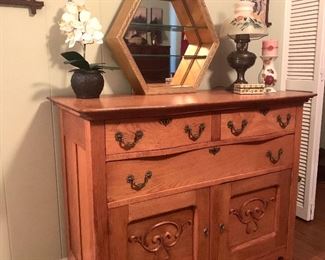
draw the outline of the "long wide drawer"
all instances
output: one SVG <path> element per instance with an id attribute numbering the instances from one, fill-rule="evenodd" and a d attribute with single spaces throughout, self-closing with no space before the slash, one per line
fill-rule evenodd
<path id="1" fill-rule="evenodd" d="M 196 143 L 209 142 L 211 139 L 211 115 L 200 115 L 178 118 L 167 118 L 144 120 L 139 120 L 115 122 L 107 122 L 105 126 L 106 144 L 106 154 L 118 154 L 132 152 L 150 151 L 155 150 L 183 146 Z"/>
<path id="2" fill-rule="evenodd" d="M 107 162 L 106 166 L 107 182 L 108 202 L 110 202 L 127 199 L 176 188 L 183 187 L 228 177 L 262 170 L 283 169 L 292 167 L 293 159 L 293 153 L 294 135 L 288 135 L 273 140 L 262 142 L 257 142 L 245 144 L 227 145 L 219 147 L 214 147 L 202 149 L 171 156 L 163 156 L 155 158 L 139 159 L 123 161 Z"/>

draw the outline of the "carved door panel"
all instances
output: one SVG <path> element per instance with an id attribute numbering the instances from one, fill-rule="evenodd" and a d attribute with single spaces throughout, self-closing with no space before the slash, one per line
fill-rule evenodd
<path id="1" fill-rule="evenodd" d="M 201 189 L 203 190 L 193 191 L 157 199 L 151 200 L 113 209 L 109 209 L 109 229 L 110 259 L 127 260 L 189 260 L 208 259 L 209 255 L 209 189 Z"/>
<path id="2" fill-rule="evenodd" d="M 213 247 L 213 252 L 211 255 L 211 260 L 251 259 L 258 259 L 264 255 L 276 252 L 283 252 L 286 246 L 288 227 L 288 219 L 290 188 L 290 182 L 291 170 L 281 172 L 274 173 L 221 185 L 212 189 L 212 208 L 211 212 L 212 226 L 216 226 L 219 231 L 213 234 L 211 246 Z M 273 259 L 280 259 L 285 255 L 280 255 Z"/>
<path id="3" fill-rule="evenodd" d="M 192 260 L 193 258 L 193 211 L 190 207 L 186 209 L 181 210 L 171 213 L 167 213 L 158 217 L 150 218 L 146 220 L 140 220 L 129 224 L 128 231 L 128 243 L 129 241 L 128 250 L 128 260 L 135 259 L 147 260 L 158 259 L 177 259 Z"/>

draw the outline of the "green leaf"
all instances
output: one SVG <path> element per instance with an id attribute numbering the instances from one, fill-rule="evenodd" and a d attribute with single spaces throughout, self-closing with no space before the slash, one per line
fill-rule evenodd
<path id="1" fill-rule="evenodd" d="M 97 70 L 102 68 L 102 65 L 96 64 L 91 64 L 89 65 L 91 70 Z"/>
<path id="2" fill-rule="evenodd" d="M 61 54 L 65 59 L 69 61 L 76 60 L 84 60 L 84 57 L 77 52 L 73 51 L 69 51 L 71 52 L 67 52 L 61 53 Z"/>
<path id="3" fill-rule="evenodd" d="M 120 68 L 119 67 L 111 66 L 103 65 L 101 66 L 103 69 L 116 70 L 120 70 Z"/>
<path id="4" fill-rule="evenodd" d="M 118 67 L 103 65 L 106 63 L 96 63 L 94 64 L 90 64 L 90 69 L 93 70 L 106 69 L 113 70 L 117 70 L 120 68 Z"/>
<path id="5" fill-rule="evenodd" d="M 67 63 L 71 64 L 72 65 L 81 69 L 88 70 L 90 70 L 91 69 L 89 64 L 82 55 L 81 56 L 78 52 L 72 51 L 70 52 L 65 52 L 61 54 L 67 61 Z"/>
<path id="6" fill-rule="evenodd" d="M 63 62 L 65 63 L 63 64 L 70 64 L 74 62 L 78 62 L 80 60 L 73 60 L 69 61 L 67 60 Z"/>

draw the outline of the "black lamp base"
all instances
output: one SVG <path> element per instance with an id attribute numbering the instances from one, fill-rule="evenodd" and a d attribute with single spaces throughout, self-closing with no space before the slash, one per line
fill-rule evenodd
<path id="1" fill-rule="evenodd" d="M 254 65 L 257 57 L 254 53 L 248 51 L 248 44 L 250 41 L 250 37 L 247 33 L 243 35 L 236 35 L 235 39 L 234 40 L 236 43 L 236 51 L 230 53 L 228 57 L 227 58 L 229 64 L 232 68 L 236 70 L 237 74 L 237 79 L 232 84 L 230 87 L 232 91 L 234 84 L 240 83 L 245 84 L 249 83 L 245 80 L 245 73 L 248 69 Z"/>

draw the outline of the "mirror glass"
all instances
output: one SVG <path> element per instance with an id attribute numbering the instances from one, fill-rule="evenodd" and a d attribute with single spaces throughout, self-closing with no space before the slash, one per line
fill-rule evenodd
<path id="1" fill-rule="evenodd" d="M 174 75 L 182 59 L 188 46 L 188 42 L 185 35 L 184 30 L 179 21 L 171 1 L 153 0 L 142 0 L 124 37 L 124 39 L 141 73 L 147 84 L 167 84 L 172 85 Z"/>

